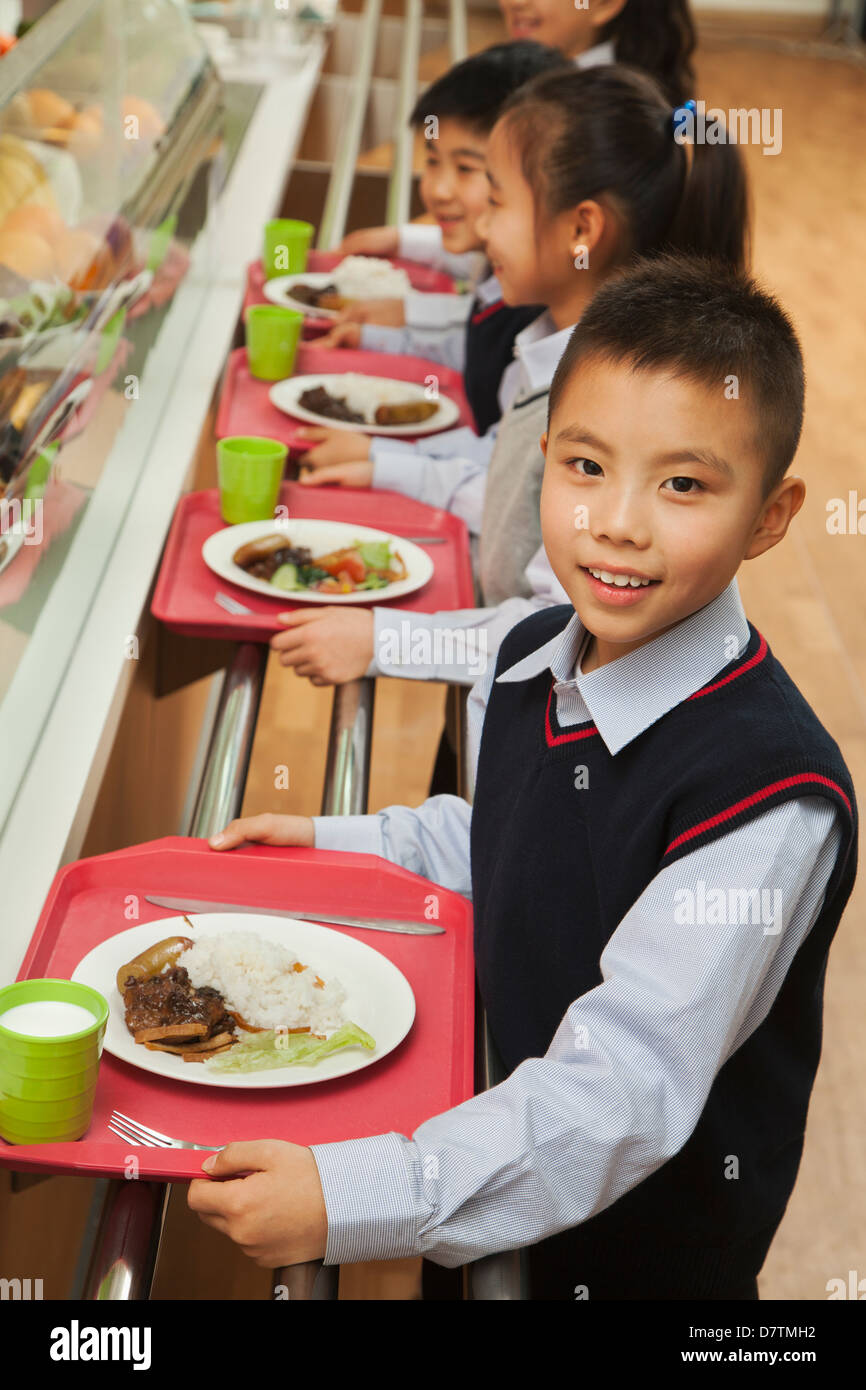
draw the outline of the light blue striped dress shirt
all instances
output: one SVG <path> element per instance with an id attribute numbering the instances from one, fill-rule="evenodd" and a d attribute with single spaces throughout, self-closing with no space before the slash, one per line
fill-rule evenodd
<path id="1" fill-rule="evenodd" d="M 836 810 L 822 797 L 803 797 L 780 804 L 661 870 L 617 926 L 600 957 L 603 983 L 571 1003 L 545 1056 L 525 1060 L 503 1083 L 422 1124 L 410 1138 L 396 1133 L 313 1146 L 328 1215 L 327 1264 L 422 1255 L 450 1268 L 495 1251 L 527 1245 L 586 1220 L 607 1207 L 678 1152 L 694 1130 L 717 1072 L 767 1015 L 795 954 L 819 913 L 842 834 Z M 556 680 L 557 719 L 564 725 L 592 719 L 612 756 L 713 677 L 748 643 L 748 628 L 735 579 L 715 600 L 645 646 L 586 675 L 578 667 L 587 634 L 576 613 L 562 634 L 500 675 L 500 682 L 528 679 L 549 667 Z M 438 795 L 416 809 L 394 806 L 372 816 L 314 818 L 316 847 L 377 853 L 457 892 L 471 896 L 469 850 L 470 806 L 459 798 Z M 780 907 L 771 924 L 675 925 L 676 894 L 700 883 L 725 889 L 766 890 Z M 473 767 L 494 667 L 468 697 Z"/>

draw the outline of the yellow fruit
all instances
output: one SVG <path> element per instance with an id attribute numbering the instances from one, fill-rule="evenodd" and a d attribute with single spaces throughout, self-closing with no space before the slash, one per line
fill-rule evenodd
<path id="1" fill-rule="evenodd" d="M 129 94 L 122 101 L 122 112 L 125 127 L 128 118 L 135 117 L 138 123 L 137 138 L 153 140 L 162 134 L 165 128 L 162 119 L 154 106 L 146 100 Z"/>
<path id="2" fill-rule="evenodd" d="M 93 116 L 79 113 L 75 118 L 70 128 L 70 148 L 78 150 L 89 150 L 98 147 L 101 142 L 103 134 L 103 126 L 101 120 Z"/>
<path id="3" fill-rule="evenodd" d="M 41 237 L 20 232 L 0 230 L 0 263 L 4 264 L 27 279 L 52 279 L 54 272 L 54 254 L 50 245 Z"/>
<path id="4" fill-rule="evenodd" d="M 67 230 L 63 219 L 55 209 L 31 203 L 27 203 L 12 210 L 6 217 L 2 224 L 2 233 L 19 232 L 25 235 L 40 237 L 52 246 L 56 247 L 57 242 L 65 236 Z"/>
<path id="5" fill-rule="evenodd" d="M 31 122 L 34 127 L 61 127 L 69 124 L 76 113 L 71 103 L 51 89 L 31 89 L 28 94 Z"/>

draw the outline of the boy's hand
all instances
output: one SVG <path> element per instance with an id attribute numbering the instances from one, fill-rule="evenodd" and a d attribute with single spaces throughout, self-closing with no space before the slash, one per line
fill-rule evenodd
<path id="1" fill-rule="evenodd" d="M 405 301 L 401 298 L 388 297 L 362 300 L 358 300 L 341 310 L 338 323 L 343 324 L 351 323 L 359 325 L 365 323 L 394 327 L 401 327 L 405 325 Z"/>
<path id="2" fill-rule="evenodd" d="M 369 459 L 371 440 L 370 436 L 358 432 L 333 429 L 328 427 L 306 426 L 298 430 L 298 434 L 304 438 L 316 442 L 304 453 L 299 458 L 299 463 L 306 467 L 317 468 Z"/>
<path id="3" fill-rule="evenodd" d="M 312 610 L 304 609 L 278 614 L 279 619 L 286 625 L 287 630 L 274 636 L 270 643 L 271 649 L 279 653 L 280 664 L 295 668 L 296 674 L 309 678 L 314 685 L 341 684 L 364 676 L 374 654 L 374 616 L 370 609 L 329 606 Z"/>
<path id="4" fill-rule="evenodd" d="M 345 235 L 336 250 L 343 255 L 358 254 L 367 254 L 375 256 L 389 257 L 397 254 L 399 245 L 399 227 L 392 225 L 359 229 Z"/>
<path id="5" fill-rule="evenodd" d="M 215 850 L 226 850 L 235 848 L 245 843 L 259 842 L 273 845 L 314 847 L 314 821 L 308 817 L 264 813 L 257 816 L 233 819 L 229 825 L 209 839 L 209 845 Z"/>
<path id="6" fill-rule="evenodd" d="M 325 334 L 315 339 L 315 347 L 330 348 L 358 348 L 361 344 L 361 324 L 354 322 L 338 322 Z"/>
<path id="7" fill-rule="evenodd" d="M 230 1143 L 220 1152 L 205 1159 L 210 1177 L 195 1179 L 189 1184 L 188 1205 L 206 1223 L 230 1238 L 260 1267 L 271 1269 L 324 1257 L 327 1241 L 327 1215 L 316 1162 L 310 1149 L 276 1139 Z"/>
<path id="8" fill-rule="evenodd" d="M 309 486 L 320 486 L 328 484 L 335 484 L 346 487 L 367 488 L 372 486 L 374 467 L 372 462 L 360 461 L 315 468 L 308 467 L 299 474 L 299 483 Z"/>

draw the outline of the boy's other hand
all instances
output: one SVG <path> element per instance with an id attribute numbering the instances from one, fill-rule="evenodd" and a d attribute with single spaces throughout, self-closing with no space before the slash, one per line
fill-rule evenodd
<path id="1" fill-rule="evenodd" d="M 342 348 L 353 349 L 361 346 L 361 324 L 356 322 L 337 322 L 328 332 L 315 340 L 316 347 L 329 348 Z"/>
<path id="2" fill-rule="evenodd" d="M 327 1215 L 316 1162 L 310 1149 L 276 1139 L 233 1143 L 205 1160 L 210 1175 L 190 1182 L 187 1203 L 202 1221 L 229 1237 L 260 1267 L 271 1269 L 324 1257 L 327 1241 Z"/>
<path id="3" fill-rule="evenodd" d="M 299 474 L 299 483 L 309 486 L 319 486 L 329 484 L 335 484 L 346 487 L 369 488 L 372 484 L 374 466 L 372 462 L 360 461 L 349 463 L 336 464 L 315 468 L 307 468 Z"/>
<path id="4" fill-rule="evenodd" d="M 301 609 L 276 615 L 288 630 L 274 636 L 270 643 L 271 649 L 279 653 L 280 664 L 294 668 L 297 675 L 309 678 L 315 686 L 342 684 L 364 676 L 374 655 L 374 616 L 370 609 L 327 606 L 313 610 Z"/>
<path id="5" fill-rule="evenodd" d="M 376 256 L 389 257 L 397 254 L 399 246 L 399 230 L 396 225 L 359 229 L 349 233 L 344 237 L 336 249 L 341 255 L 367 254 Z"/>
<path id="6" fill-rule="evenodd" d="M 315 468 L 370 459 L 371 437 L 359 432 L 333 429 L 328 427 L 306 426 L 298 429 L 298 435 L 311 441 L 316 441 L 306 452 L 300 455 L 299 462 L 302 466 Z"/>
<path id="7" fill-rule="evenodd" d="M 246 843 L 261 843 L 284 846 L 314 847 L 314 822 L 310 817 L 264 813 L 256 816 L 234 819 L 222 831 L 209 838 L 210 847 L 217 850 L 229 850 Z"/>
<path id="8" fill-rule="evenodd" d="M 355 301 L 341 310 L 338 323 L 343 324 L 351 323 L 360 325 L 365 323 L 391 327 L 401 327 L 405 325 L 405 303 L 403 299 L 390 297 Z"/>

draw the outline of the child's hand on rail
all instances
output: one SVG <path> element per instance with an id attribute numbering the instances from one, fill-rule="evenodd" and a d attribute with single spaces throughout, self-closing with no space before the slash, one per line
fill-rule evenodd
<path id="1" fill-rule="evenodd" d="M 245 843 L 263 843 L 272 845 L 314 847 L 314 823 L 310 817 L 264 813 L 256 816 L 234 819 L 221 831 L 209 838 L 209 846 L 217 851 L 233 849 Z"/>

